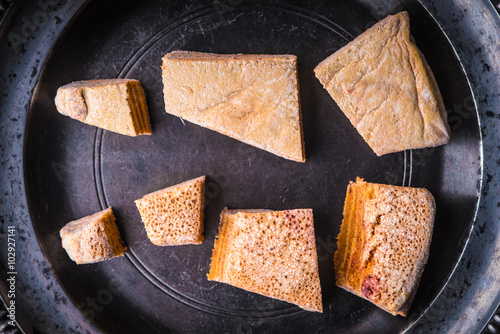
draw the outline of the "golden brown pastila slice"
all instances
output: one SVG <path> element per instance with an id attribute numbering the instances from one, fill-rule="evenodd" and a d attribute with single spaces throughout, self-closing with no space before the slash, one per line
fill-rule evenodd
<path id="1" fill-rule="evenodd" d="M 417 48 L 410 34 L 409 19 L 407 12 L 401 12 L 379 22 L 342 48 L 321 62 L 315 69 L 316 76 L 363 138 L 378 156 L 398 151 L 442 145 L 449 141 L 450 134 L 445 107 L 434 77 L 424 57 Z"/>
<path id="2" fill-rule="evenodd" d="M 301 209 L 281 211 L 255 210 L 229 210 L 225 208 L 221 214 L 221 220 L 219 228 L 219 234 L 215 242 L 210 270 L 208 279 L 230 284 L 237 287 L 269 297 L 293 303 L 306 310 L 322 312 L 323 308 L 315 239 L 313 214 L 311 209 Z"/>
<path id="3" fill-rule="evenodd" d="M 166 112 L 177 116 L 196 124 L 216 131 L 287 159 L 304 162 L 305 158 L 297 73 L 297 58 L 293 55 L 264 55 L 218 54 L 182 51 L 175 51 L 165 55 L 162 66 L 163 74 L 164 93 Z"/>
<path id="4" fill-rule="evenodd" d="M 344 217 L 338 239 L 338 249 L 334 255 L 334 264 L 336 279 L 336 285 L 361 297 L 368 300 L 391 314 L 406 316 L 414 297 L 428 257 L 432 236 L 435 213 L 435 204 L 433 196 L 425 189 L 368 183 L 357 177 L 356 183 L 350 182 L 345 200 Z"/>
<path id="5" fill-rule="evenodd" d="M 78 264 L 82 264 L 93 263 L 110 259 L 114 257 L 123 255 L 126 249 L 120 236 L 111 207 L 110 208 L 86 217 L 67 223 L 60 231 L 60 236 L 62 240 L 62 245 L 71 259 Z"/>
<path id="6" fill-rule="evenodd" d="M 78 120 L 84 123 L 129 136 L 134 136 L 146 134 L 151 134 L 151 128 L 148 110 L 143 89 L 139 81 L 131 79 L 101 79 L 97 80 L 79 81 L 68 84 L 59 88 L 55 99 L 55 103 L 58 111 L 62 114 Z"/>
<path id="7" fill-rule="evenodd" d="M 204 238 L 203 233 L 204 188 L 205 182 L 205 175 L 149 194 L 135 202 L 143 221 L 148 237 L 153 244 L 160 246 L 191 244 L 201 244 Z"/>

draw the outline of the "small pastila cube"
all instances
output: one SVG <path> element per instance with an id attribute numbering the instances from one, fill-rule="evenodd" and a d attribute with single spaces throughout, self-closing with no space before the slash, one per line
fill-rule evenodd
<path id="1" fill-rule="evenodd" d="M 148 237 L 153 244 L 160 246 L 191 244 L 200 244 L 203 240 L 203 224 L 204 194 L 205 176 L 203 176 L 145 195 L 144 197 L 135 201 L 137 207 L 142 218 Z"/>
<path id="2" fill-rule="evenodd" d="M 221 219 L 218 236 L 215 242 L 210 270 L 208 279 L 229 284 L 242 289 L 295 304 L 304 309 L 310 311 L 323 312 L 322 298 L 315 239 L 313 215 L 312 209 L 301 209 L 280 211 L 258 210 L 229 210 L 225 208 L 221 214 Z"/>
<path id="3" fill-rule="evenodd" d="M 60 231 L 60 236 L 62 240 L 62 245 L 71 259 L 78 264 L 94 263 L 110 259 L 114 257 L 123 255 L 126 249 L 120 236 L 111 207 L 95 214 L 67 223 Z"/>
<path id="4" fill-rule="evenodd" d="M 146 103 L 144 91 L 139 81 L 131 79 L 102 79 L 98 80 L 78 81 L 66 85 L 59 88 L 55 100 L 56 108 L 62 114 L 87 124 L 125 135 L 132 136 L 147 134 L 151 134 L 151 129 L 148 109 Z"/>

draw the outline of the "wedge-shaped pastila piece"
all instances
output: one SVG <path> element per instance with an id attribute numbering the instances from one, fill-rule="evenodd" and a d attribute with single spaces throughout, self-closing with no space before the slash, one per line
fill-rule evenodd
<path id="1" fill-rule="evenodd" d="M 204 197 L 205 175 L 149 194 L 135 202 L 140 214 L 149 238 L 153 244 L 160 246 L 191 244 L 201 244 L 204 238 L 203 233 L 204 226 L 203 221 Z"/>
<path id="2" fill-rule="evenodd" d="M 165 55 L 163 59 L 163 81 L 166 112 L 196 124 L 216 131 L 246 143 L 288 159 L 303 162 L 305 158 L 299 97 L 296 55 L 263 55 L 217 54 L 182 51 L 175 51 Z"/>
<path id="3" fill-rule="evenodd" d="M 435 204 L 433 196 L 425 189 L 368 183 L 359 178 L 348 186 L 344 209 L 344 217 L 338 239 L 338 249 L 334 255 L 334 264 L 336 279 L 336 285 L 373 303 L 391 314 L 406 316 L 414 297 L 427 260 L 432 236 L 435 212 Z"/>
<path id="4" fill-rule="evenodd" d="M 301 209 L 281 211 L 253 210 L 229 210 L 225 208 L 221 214 L 221 220 L 219 228 L 219 234 L 215 242 L 210 271 L 208 275 L 208 279 L 230 284 L 236 287 L 298 305 L 304 310 L 322 312 L 323 308 L 315 239 L 313 216 L 312 209 Z"/>
<path id="5" fill-rule="evenodd" d="M 348 44 L 321 62 L 314 70 L 317 77 L 363 138 L 378 156 L 398 151 L 442 145 L 448 142 L 450 134 L 445 107 L 434 77 L 424 57 L 417 48 L 410 34 L 409 19 L 407 12 L 402 12 L 377 23 Z"/>
<path id="6" fill-rule="evenodd" d="M 143 89 L 139 81 L 131 79 L 101 79 L 99 80 L 78 81 L 66 85 L 59 88 L 55 99 L 55 103 L 58 111 L 62 114 L 78 120 L 84 123 L 125 135 L 134 136 L 145 134 L 151 134 L 151 128 L 148 110 Z"/>
<path id="7" fill-rule="evenodd" d="M 62 240 L 62 245 L 71 259 L 78 264 L 94 263 L 110 259 L 114 257 L 123 255 L 127 248 L 124 246 L 115 222 L 115 218 L 112 211 L 112 207 L 94 214 L 68 223 L 60 230 L 60 236 Z"/>

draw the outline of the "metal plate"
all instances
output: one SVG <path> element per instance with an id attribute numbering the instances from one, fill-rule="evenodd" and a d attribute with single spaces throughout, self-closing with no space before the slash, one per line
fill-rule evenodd
<path id="1" fill-rule="evenodd" d="M 88 2 L 57 34 L 58 40 L 44 57 L 43 69 L 32 76 L 37 78 L 25 124 L 23 149 L 24 169 L 23 185 L 31 221 L 43 254 L 65 295 L 51 302 L 59 306 L 69 298 L 81 314 L 70 312 L 86 330 L 93 331 L 92 326 L 104 332 L 211 332 L 215 330 L 248 332 L 257 331 L 290 332 L 396 332 L 405 330 L 417 322 L 442 290 L 458 264 L 476 218 L 482 183 L 482 140 L 475 100 L 461 62 L 440 27 L 418 2 L 384 3 L 341 2 L 307 5 L 267 3 L 219 2 L 189 6 L 173 4 L 146 4 L 133 1 Z M 384 16 L 402 10 L 409 10 L 413 36 L 434 72 L 448 110 L 449 123 L 453 130 L 451 142 L 442 147 L 411 151 L 376 157 L 315 78 L 312 70 L 315 65 Z M 303 164 L 291 162 L 166 114 L 163 103 L 160 65 L 163 54 L 176 49 L 230 53 L 290 53 L 298 56 L 307 162 Z M 438 205 L 430 259 L 408 318 L 394 317 L 335 286 L 332 262 L 336 236 L 339 231 L 346 185 L 358 175 L 372 182 L 425 187 L 434 194 Z M 225 207 L 265 209 L 313 208 L 325 310 L 324 314 L 313 314 L 293 306 L 206 279 L 220 211 Z M 154 135 L 131 138 L 94 128 L 60 115 L 56 112 L 53 99 L 58 86 L 77 80 L 116 77 L 139 79 L 145 88 Z M 150 192 L 201 175 L 207 175 L 205 221 L 205 241 L 199 246 L 157 247 L 149 242 L 133 201 Z M 58 231 L 68 221 L 99 211 L 108 206 L 113 206 L 122 236 L 129 248 L 125 257 L 97 264 L 78 266 L 70 261 L 60 244 Z"/>

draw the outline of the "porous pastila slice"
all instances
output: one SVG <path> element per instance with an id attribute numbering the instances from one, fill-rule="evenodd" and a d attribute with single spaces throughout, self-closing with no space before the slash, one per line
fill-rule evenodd
<path id="1" fill-rule="evenodd" d="M 305 158 L 297 73 L 297 58 L 293 55 L 265 55 L 219 54 L 182 51 L 175 51 L 164 55 L 162 68 L 163 72 L 164 95 L 166 112 L 196 124 L 216 131 L 287 159 L 304 162 Z"/>
<path id="2" fill-rule="evenodd" d="M 428 257 L 432 236 L 435 213 L 435 205 L 434 198 L 428 190 L 421 188 L 403 187 L 363 182 L 359 177 L 356 182 L 351 182 L 348 187 L 344 208 L 344 217 L 338 239 L 338 249 L 334 255 L 334 262 L 336 285 L 373 303 L 391 314 L 406 316 L 413 300 Z"/>
<path id="3" fill-rule="evenodd" d="M 123 255 L 126 249 L 120 236 L 111 207 L 110 208 L 68 223 L 60 230 L 60 236 L 62 240 L 62 245 L 71 259 L 78 264 L 94 263 L 110 259 L 114 257 Z"/>
<path id="4" fill-rule="evenodd" d="M 253 292 L 295 304 L 304 309 L 310 311 L 322 312 L 323 308 L 315 239 L 313 214 L 311 209 L 302 209 L 279 211 L 257 210 L 229 210 L 225 208 L 221 214 L 221 219 L 218 236 L 215 242 L 210 270 L 208 279 L 226 283 Z"/>
<path id="5" fill-rule="evenodd" d="M 410 34 L 409 17 L 406 12 L 400 12 L 377 23 L 348 44 L 321 62 L 314 70 L 318 79 L 363 138 L 378 156 L 398 151 L 442 145 L 448 142 L 450 135 L 450 129 L 447 123 L 447 115 L 442 98 L 433 74 L 424 57 L 417 48 Z"/>
<path id="6" fill-rule="evenodd" d="M 153 244 L 160 246 L 191 244 L 200 244 L 203 240 L 203 226 L 204 195 L 205 175 L 146 195 L 144 197 L 135 201 L 135 203 L 141 215 L 148 237 Z"/>
<path id="7" fill-rule="evenodd" d="M 151 129 L 149 115 L 145 97 L 144 91 L 139 81 L 131 79 L 100 79 L 96 80 L 79 81 L 68 84 L 59 88 L 55 100 L 56 108 L 62 114 L 78 120 L 84 123 L 129 136 L 134 136 L 146 134 L 151 134 Z"/>

